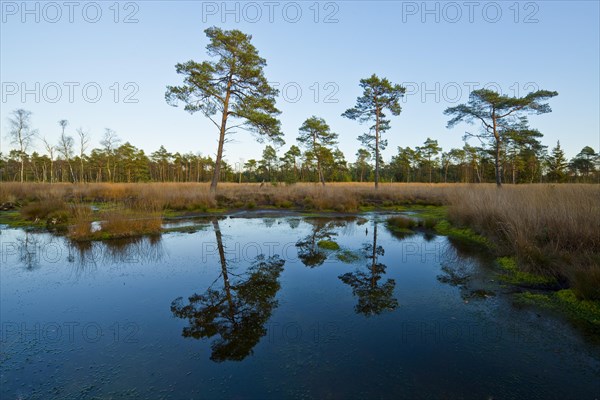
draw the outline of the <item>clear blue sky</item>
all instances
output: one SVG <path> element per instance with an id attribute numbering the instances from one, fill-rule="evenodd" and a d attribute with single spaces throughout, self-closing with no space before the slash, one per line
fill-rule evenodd
<path id="1" fill-rule="evenodd" d="M 303 2 L 226 2 L 200 2 L 148 1 L 124 2 L 76 2 L 75 6 L 29 2 L 25 11 L 21 2 L 2 1 L 0 80 L 2 84 L 1 120 L 2 152 L 8 153 L 6 117 L 10 111 L 20 107 L 33 111 L 33 125 L 42 135 L 55 142 L 59 133 L 58 119 L 70 120 L 69 133 L 74 135 L 77 127 L 89 129 L 96 147 L 106 126 L 116 131 L 123 141 L 128 141 L 150 153 L 163 144 L 168 150 L 214 155 L 216 148 L 216 129 L 200 114 L 191 115 L 164 102 L 165 87 L 182 82 L 173 67 L 177 62 L 206 59 L 204 28 L 215 25 L 252 34 L 254 44 L 267 62 L 266 77 L 285 89 L 278 101 L 286 144 L 280 151 L 280 155 L 294 142 L 301 122 L 313 114 L 324 118 L 339 135 L 340 147 L 350 162 L 359 146 L 357 138 L 366 128 L 339 115 L 353 104 L 360 93 L 359 80 L 374 73 L 408 87 L 401 115 L 392 119 L 392 129 L 386 134 L 390 144 L 384 154 L 386 161 L 396 152 L 397 146 L 418 146 L 428 137 L 436 139 L 445 150 L 462 146 L 461 138 L 468 125 L 447 130 L 443 109 L 468 100 L 469 86 L 491 84 L 505 93 L 522 95 L 537 87 L 560 92 L 558 97 L 550 100 L 553 113 L 530 117 L 531 126 L 544 133 L 543 142 L 551 147 L 559 140 L 570 158 L 587 144 L 598 150 L 600 144 L 599 59 L 600 14 L 599 1 L 491 2 L 417 2 L 373 1 Z M 241 131 L 227 147 L 225 157 L 231 163 L 260 157 L 263 146 L 249 134 Z M 103 92 L 95 102 L 98 86 Z M 22 88 L 32 91 L 23 97 Z"/>

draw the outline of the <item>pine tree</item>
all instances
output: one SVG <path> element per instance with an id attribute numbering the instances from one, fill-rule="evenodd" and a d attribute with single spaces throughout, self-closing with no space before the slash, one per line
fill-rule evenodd
<path id="1" fill-rule="evenodd" d="M 548 173 L 548 179 L 553 182 L 564 182 L 566 178 L 566 172 L 568 164 L 563 150 L 560 145 L 560 141 L 557 141 L 557 145 L 552 149 L 547 161 Z"/>

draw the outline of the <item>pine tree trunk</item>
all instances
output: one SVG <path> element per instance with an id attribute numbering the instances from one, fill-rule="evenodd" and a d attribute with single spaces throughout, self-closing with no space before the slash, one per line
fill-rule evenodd
<path id="1" fill-rule="evenodd" d="M 376 191 L 378 189 L 379 181 L 379 132 L 380 116 L 380 112 L 379 108 L 377 108 L 376 113 L 375 136 L 375 174 L 374 178 L 375 182 L 375 187 Z"/>
<path id="2" fill-rule="evenodd" d="M 500 138 L 497 132 L 497 123 L 495 115 L 492 117 L 493 121 L 493 132 L 496 142 L 495 160 L 496 180 L 496 184 L 498 188 L 502 186 L 502 181 L 500 159 Z"/>
<path id="3" fill-rule="evenodd" d="M 210 190 L 213 194 L 216 192 L 220 174 L 222 155 L 224 142 L 225 138 L 226 126 L 228 114 L 228 109 L 231 92 L 232 80 L 232 76 L 231 73 L 228 80 L 226 96 L 224 101 L 224 105 L 220 130 L 219 142 L 218 147 L 216 159 L 215 166 L 211 183 Z"/>

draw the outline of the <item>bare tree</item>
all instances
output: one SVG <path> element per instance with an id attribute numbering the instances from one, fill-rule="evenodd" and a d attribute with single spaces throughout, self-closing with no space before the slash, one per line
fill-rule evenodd
<path id="1" fill-rule="evenodd" d="M 85 183 L 84 166 L 84 156 L 90 141 L 90 136 L 89 132 L 84 131 L 81 127 L 77 129 L 77 133 L 79 137 L 79 141 L 80 173 L 80 181 Z"/>
<path id="2" fill-rule="evenodd" d="M 117 136 L 116 132 L 109 128 L 105 128 L 104 138 L 99 142 L 103 146 L 106 153 L 107 161 L 107 168 L 109 179 L 112 183 L 112 173 L 110 167 L 110 159 L 116 147 L 121 140 Z"/>
<path id="3" fill-rule="evenodd" d="M 31 129 L 31 112 L 23 109 L 18 109 L 13 111 L 8 119 L 9 125 L 9 131 L 8 136 L 10 139 L 11 143 L 17 146 L 21 163 L 20 174 L 20 181 L 24 182 L 25 178 L 24 173 L 24 165 L 28 150 L 37 134 L 37 130 Z"/>
<path id="4" fill-rule="evenodd" d="M 68 125 L 68 121 L 63 119 L 58 122 L 59 126 L 61 126 L 62 130 L 59 140 L 57 148 L 58 152 L 63 156 L 68 165 L 71 177 L 71 180 L 74 184 L 75 180 L 75 177 L 71 162 L 71 158 L 73 157 L 74 153 L 74 138 L 65 134 L 65 130 Z"/>
<path id="5" fill-rule="evenodd" d="M 54 158 L 56 147 L 50 143 L 48 142 L 46 138 L 42 138 L 42 141 L 44 145 L 45 149 L 48 153 L 50 160 L 50 183 L 54 183 Z"/>

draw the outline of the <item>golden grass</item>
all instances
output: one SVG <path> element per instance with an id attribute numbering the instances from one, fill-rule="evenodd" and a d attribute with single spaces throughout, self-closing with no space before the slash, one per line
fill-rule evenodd
<path id="1" fill-rule="evenodd" d="M 72 224 L 69 228 L 69 237 L 76 239 L 91 238 L 92 230 L 91 224 L 93 220 L 92 211 L 90 207 L 86 205 L 80 204 L 73 204 L 71 207 Z"/>
<path id="2" fill-rule="evenodd" d="M 149 183 L 129 184 L 123 183 L 75 184 L 5 183 L 0 186 L 0 202 L 11 202 L 46 201 L 55 198 L 67 201 L 104 202 L 151 200 L 163 208 L 179 210 L 237 206 L 242 207 L 252 202 L 257 206 L 284 206 L 310 208 L 320 210 L 342 208 L 348 211 L 356 211 L 361 204 L 439 204 L 446 204 L 446 194 L 457 185 L 450 184 L 382 184 L 377 192 L 370 183 L 331 183 L 324 187 L 320 184 L 302 183 L 291 185 L 274 185 L 220 183 L 218 193 L 215 197 L 209 192 L 209 183 Z"/>
<path id="3" fill-rule="evenodd" d="M 501 189 L 486 187 L 470 190 L 457 190 L 449 195 L 449 218 L 455 223 L 468 226 L 496 242 L 506 254 L 516 255 L 520 267 L 535 273 L 559 278 L 570 283 L 579 297 L 599 299 L 600 272 L 600 186 L 594 185 L 562 184 L 564 185 L 527 185 L 505 186 Z"/>
<path id="4" fill-rule="evenodd" d="M 162 230 L 162 215 L 157 213 L 149 214 L 143 211 L 121 210 L 109 212 L 104 214 L 101 223 L 100 237 L 104 237 L 117 238 L 160 233 Z"/>

